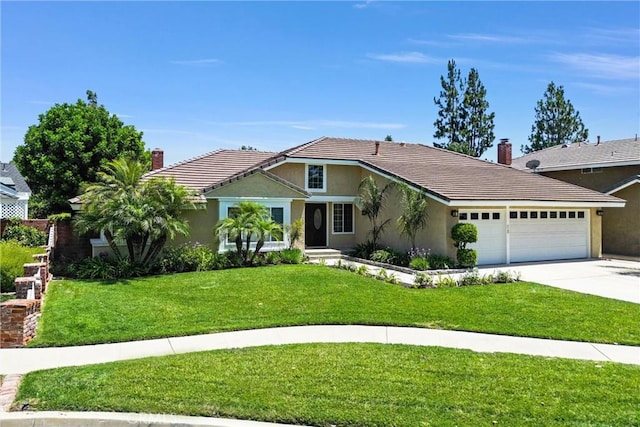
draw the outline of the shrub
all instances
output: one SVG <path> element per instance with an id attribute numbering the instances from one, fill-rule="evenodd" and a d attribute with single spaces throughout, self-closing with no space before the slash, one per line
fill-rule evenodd
<path id="1" fill-rule="evenodd" d="M 458 282 L 452 277 L 448 275 L 446 276 L 442 276 L 438 275 L 438 280 L 436 284 L 436 287 L 441 288 L 447 288 L 456 287 L 458 286 Z"/>
<path id="2" fill-rule="evenodd" d="M 366 259 L 370 259 L 371 256 L 376 250 L 381 249 L 371 241 L 367 241 L 359 244 L 358 243 L 350 253 L 350 255 L 357 258 Z"/>
<path id="3" fill-rule="evenodd" d="M 493 283 L 510 283 L 515 282 L 520 280 L 520 272 L 501 271 L 497 271 L 493 276 Z"/>
<path id="4" fill-rule="evenodd" d="M 431 269 L 448 269 L 454 266 L 455 262 L 447 256 L 435 254 L 429 254 L 426 258 L 429 263 Z"/>
<path id="5" fill-rule="evenodd" d="M 297 248 L 292 249 L 285 249 L 280 252 L 281 261 L 285 264 L 301 264 L 304 260 L 304 256 L 303 251 Z"/>
<path id="6" fill-rule="evenodd" d="M 362 276 L 368 276 L 369 273 L 367 268 L 366 265 L 361 265 L 357 268 L 356 273 Z"/>
<path id="7" fill-rule="evenodd" d="M 266 262 L 269 264 L 273 265 L 277 265 L 282 263 L 282 257 L 281 252 L 277 251 L 271 251 L 266 254 Z"/>
<path id="8" fill-rule="evenodd" d="M 457 257 L 458 265 L 463 268 L 471 268 L 476 266 L 477 262 L 477 252 L 473 249 L 457 249 Z"/>
<path id="9" fill-rule="evenodd" d="M 413 287 L 416 288 L 428 288 L 435 287 L 434 284 L 433 276 L 429 274 L 425 273 L 418 273 L 415 275 Z"/>
<path id="10" fill-rule="evenodd" d="M 15 279 L 24 275 L 24 264 L 34 262 L 32 255 L 43 252 L 42 248 L 32 248 L 21 245 L 15 241 L 4 241 L 0 242 L 0 288 L 2 292 L 15 292 Z"/>
<path id="11" fill-rule="evenodd" d="M 379 249 L 373 252 L 369 258 L 371 261 L 395 265 L 401 265 L 405 266 L 409 264 L 409 259 L 408 255 L 399 252 L 391 248 L 386 248 L 384 249 Z"/>
<path id="12" fill-rule="evenodd" d="M 493 276 L 484 277 L 480 275 L 477 269 L 475 269 L 471 272 L 469 272 L 462 275 L 458 282 L 459 286 L 470 286 L 485 285 L 493 283 Z"/>
<path id="13" fill-rule="evenodd" d="M 47 242 L 47 234 L 38 230 L 35 228 L 11 221 L 11 225 L 6 227 L 2 236 L 2 240 L 8 240 L 15 241 L 23 246 L 35 247 L 45 245 Z"/>
<path id="14" fill-rule="evenodd" d="M 475 225 L 470 223 L 458 223 L 452 227 L 451 236 L 455 243 L 456 248 L 461 249 L 465 249 L 467 243 L 473 243 L 477 241 L 477 229 Z"/>
<path id="15" fill-rule="evenodd" d="M 72 277 L 80 279 L 114 279 L 119 278 L 118 273 L 118 269 L 115 262 L 105 257 L 98 256 L 100 257 L 87 258 L 70 264 L 67 268 L 67 273 Z"/>
<path id="16" fill-rule="evenodd" d="M 304 227 L 304 221 L 301 219 L 297 219 L 290 225 L 285 225 L 285 231 L 287 234 L 289 242 L 289 249 L 294 249 L 298 241 L 302 238 Z"/>
<path id="17" fill-rule="evenodd" d="M 416 270 L 425 271 L 423 270 L 428 270 L 430 267 L 429 261 L 426 258 L 420 257 L 416 258 L 414 258 L 410 261 L 409 266 L 411 269 Z"/>
<path id="18" fill-rule="evenodd" d="M 189 243 L 176 247 L 165 248 L 163 252 L 160 264 L 161 271 L 165 273 L 174 273 L 194 271 L 200 271 L 213 270 L 217 260 L 216 254 L 213 250 L 206 246 L 201 245 L 197 243 L 193 244 Z"/>

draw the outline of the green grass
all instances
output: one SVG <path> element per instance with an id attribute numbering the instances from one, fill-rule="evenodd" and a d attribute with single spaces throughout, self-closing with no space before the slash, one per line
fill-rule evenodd
<path id="1" fill-rule="evenodd" d="M 506 354 L 486 354 L 453 349 L 371 344 L 313 344 L 217 351 L 44 371 L 28 374 L 23 380 L 16 402 L 28 402 L 37 410 L 107 411 L 165 413 L 238 418 L 310 425 L 371 426 L 492 426 L 638 426 L 640 421 L 640 367 L 620 364 L 565 360 Z"/>
<path id="2" fill-rule="evenodd" d="M 5 292 L 11 292 L 15 291 L 15 278 L 24 275 L 24 263 L 33 263 L 35 260 L 32 255 L 43 253 L 43 249 L 39 247 L 29 247 L 23 246 L 14 241 L 0 241 L 0 291 Z"/>
<path id="3" fill-rule="evenodd" d="M 443 289 L 416 290 L 385 283 L 344 271 L 321 266 L 301 265 L 228 270 L 149 277 L 126 281 L 69 281 L 53 282 L 49 287 L 37 335 L 30 346 L 62 346 L 135 340 L 236 330 L 294 325 L 329 324 L 394 325 L 474 331 L 512 335 L 609 343 L 640 344 L 640 305 L 576 293 L 530 283 L 522 283 Z"/>

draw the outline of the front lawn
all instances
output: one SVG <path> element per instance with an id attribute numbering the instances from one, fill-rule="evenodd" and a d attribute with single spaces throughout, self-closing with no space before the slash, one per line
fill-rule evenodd
<path id="1" fill-rule="evenodd" d="M 37 410 L 104 411 L 162 413 L 238 418 L 310 425 L 371 426 L 449 426 L 629 426 L 638 425 L 640 413 L 640 367 L 610 363 L 566 360 L 507 354 L 490 354 L 442 348 L 371 344 L 312 344 L 216 351 L 43 371 L 29 374 L 23 379 L 16 402 L 28 402 Z"/>
<path id="2" fill-rule="evenodd" d="M 635 345 L 640 344 L 640 305 L 571 292 L 530 283 L 521 283 L 442 289 L 408 289 L 332 268 L 310 265 L 298 265 L 188 273 L 109 282 L 97 281 L 64 281 L 52 283 L 47 292 L 45 306 L 36 338 L 31 342 L 30 346 L 62 346 L 135 340 L 267 327 L 320 324 L 349 324 L 408 326 L 474 331 L 500 334 Z"/>

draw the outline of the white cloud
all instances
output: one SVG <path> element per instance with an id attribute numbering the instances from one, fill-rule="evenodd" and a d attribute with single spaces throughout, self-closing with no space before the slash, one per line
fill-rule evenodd
<path id="1" fill-rule="evenodd" d="M 592 92 L 599 95 L 615 95 L 627 93 L 628 89 L 620 86 L 616 86 L 603 84 L 599 84 L 580 82 L 576 82 L 571 84 L 572 85 Z"/>
<path id="2" fill-rule="evenodd" d="M 365 0 L 367 1 L 357 3 L 353 5 L 354 8 L 359 9 L 364 9 L 370 6 L 373 2 L 373 0 Z"/>
<path id="3" fill-rule="evenodd" d="M 218 59 L 214 58 L 210 58 L 206 59 L 184 60 L 176 60 L 168 61 L 172 64 L 179 65 L 196 65 L 194 66 L 203 65 L 213 65 L 222 63 L 222 61 Z"/>
<path id="4" fill-rule="evenodd" d="M 419 52 L 412 51 L 414 52 L 405 52 L 389 54 L 366 54 L 369 58 L 381 61 L 403 63 L 421 63 L 438 64 L 442 62 L 441 59 L 432 57 Z"/>
<path id="5" fill-rule="evenodd" d="M 570 54 L 557 53 L 550 56 L 550 59 L 554 61 L 575 69 L 592 77 L 608 79 L 636 79 L 640 78 L 640 57 L 625 56 L 606 54 L 584 54 L 580 53 Z"/>
<path id="6" fill-rule="evenodd" d="M 507 43 L 511 44 L 518 43 L 528 43 L 534 40 L 529 38 L 519 37 L 503 35 L 489 34 L 473 33 L 462 33 L 458 34 L 451 34 L 447 35 L 448 38 L 461 41 L 475 41 L 479 42 L 502 43 Z"/>

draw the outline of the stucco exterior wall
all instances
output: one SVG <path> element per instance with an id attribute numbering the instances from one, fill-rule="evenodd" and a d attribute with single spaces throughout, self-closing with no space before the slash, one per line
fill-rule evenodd
<path id="1" fill-rule="evenodd" d="M 597 173 L 589 173 L 583 174 L 580 169 L 574 170 L 544 172 L 540 174 L 567 182 L 598 191 L 603 192 L 610 190 L 612 186 L 634 175 L 640 174 L 640 165 L 636 166 L 623 166 L 606 168 L 602 168 L 602 171 Z"/>
<path id="2" fill-rule="evenodd" d="M 211 191 L 206 194 L 207 197 L 256 197 L 263 198 L 267 197 L 272 198 L 298 198 L 303 197 L 303 194 L 292 189 L 262 174 L 257 173 L 225 185 Z"/>
<path id="3" fill-rule="evenodd" d="M 636 257 L 640 257 L 640 184 L 636 183 L 621 190 L 612 195 L 619 197 L 627 201 L 624 208 L 608 208 L 604 209 L 604 215 L 602 218 L 603 252 L 607 254 L 624 255 Z"/>
<path id="4" fill-rule="evenodd" d="M 339 196 L 354 196 L 358 195 L 358 187 L 362 178 L 362 172 L 365 170 L 358 166 L 328 165 L 326 166 L 327 174 L 327 188 L 326 195 Z"/>
<path id="5" fill-rule="evenodd" d="M 591 233 L 590 238 L 591 248 L 591 252 L 590 256 L 593 258 L 600 258 L 602 255 L 602 217 L 597 215 L 597 209 L 593 207 L 590 211 L 591 226 L 590 229 Z"/>
<path id="6" fill-rule="evenodd" d="M 305 188 L 305 165 L 301 163 L 284 163 L 273 168 L 269 170 L 269 172 L 282 178 L 289 182 L 298 186 L 301 188 Z"/>
<path id="7" fill-rule="evenodd" d="M 207 200 L 206 209 L 190 210 L 184 211 L 184 215 L 190 226 L 190 236 L 178 236 L 174 239 L 168 242 L 166 246 L 178 246 L 190 242 L 206 245 L 213 249 L 217 249 L 217 238 L 214 234 L 214 229 L 218 219 L 218 200 Z"/>

